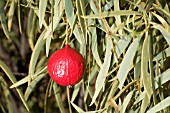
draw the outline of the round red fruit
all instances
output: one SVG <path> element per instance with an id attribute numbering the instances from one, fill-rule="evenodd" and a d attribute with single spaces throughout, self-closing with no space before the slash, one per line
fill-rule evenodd
<path id="1" fill-rule="evenodd" d="M 68 45 L 66 45 L 65 48 L 57 50 L 57 51 L 53 53 L 48 62 L 48 71 L 51 78 L 58 84 L 62 86 L 72 86 L 79 82 L 82 78 L 85 70 L 85 65 L 84 60 L 81 54 L 74 49 L 72 48 Z"/>

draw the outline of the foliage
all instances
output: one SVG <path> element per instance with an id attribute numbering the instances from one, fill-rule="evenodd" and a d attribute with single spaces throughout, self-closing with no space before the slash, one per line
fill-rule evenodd
<path id="1" fill-rule="evenodd" d="M 43 113 L 59 112 L 63 113 L 84 112 L 93 113 L 97 112 L 134 113 L 170 112 L 170 64 L 170 13 L 169 9 L 170 3 L 168 0 L 80 0 L 0 0 L 0 38 L 1 36 L 0 45 L 0 111 L 4 113 L 24 113 L 28 112 L 33 113 L 45 112 Z M 67 87 L 62 87 L 53 82 L 48 75 L 47 68 L 48 59 L 53 52 L 63 47 L 67 42 L 84 56 L 86 63 L 86 72 L 82 81 L 71 88 Z"/>

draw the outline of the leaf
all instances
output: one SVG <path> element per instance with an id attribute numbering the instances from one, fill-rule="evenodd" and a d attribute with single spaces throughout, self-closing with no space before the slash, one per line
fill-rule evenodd
<path id="1" fill-rule="evenodd" d="M 157 87 L 162 87 L 160 86 L 164 84 L 169 81 L 170 81 L 170 75 L 169 77 L 170 73 L 170 69 L 167 70 L 163 72 L 163 73 L 156 77 L 155 78 L 155 82 L 154 80 L 155 84 L 155 89 L 159 88 Z M 136 104 L 143 99 L 145 95 L 145 91 L 141 93 L 136 100 L 135 103 Z"/>
<path id="2" fill-rule="evenodd" d="M 170 106 L 170 96 L 166 98 L 157 104 L 149 110 L 145 113 L 155 113 L 169 106 Z"/>
<path id="3" fill-rule="evenodd" d="M 83 15 L 85 15 L 84 6 L 85 8 L 84 4 L 84 0 L 76 0 L 76 5 L 78 14 L 78 18 L 80 23 L 80 26 L 83 34 L 84 40 L 86 37 L 86 30 L 85 27 L 86 29 L 85 22 L 84 18 L 80 17 Z"/>
<path id="4" fill-rule="evenodd" d="M 8 20 L 8 30 L 11 31 L 11 28 L 14 14 L 15 10 L 15 1 L 13 0 L 11 3 L 10 8 L 7 14 Z"/>
<path id="5" fill-rule="evenodd" d="M 49 0 L 40 0 L 39 3 L 39 26 L 41 30 L 43 22 L 45 15 L 46 8 L 47 6 L 47 1 Z"/>
<path id="6" fill-rule="evenodd" d="M 72 102 L 71 103 L 74 108 L 75 108 L 78 113 L 84 113 L 84 111 L 82 109 Z"/>
<path id="7" fill-rule="evenodd" d="M 0 19 L 1 25 L 5 34 L 8 39 L 10 39 L 10 35 L 8 30 L 7 27 L 6 18 L 5 20 L 6 16 L 5 18 L 4 6 L 5 2 L 4 0 L 0 0 Z"/>
<path id="8" fill-rule="evenodd" d="M 104 10 L 102 11 L 108 11 L 114 4 L 114 0 L 109 0 L 111 1 L 107 2 L 108 3 L 104 5 L 102 9 Z"/>
<path id="9" fill-rule="evenodd" d="M 112 45 L 110 40 L 107 36 L 106 38 L 107 41 L 106 46 L 106 52 L 103 65 L 102 66 L 99 72 L 96 82 L 95 87 L 96 89 L 92 99 L 92 101 L 90 105 L 91 106 L 95 101 L 99 93 L 103 86 L 103 92 L 104 90 L 104 86 L 105 84 L 104 83 L 109 69 L 111 60 L 112 52 L 111 53 Z"/>
<path id="10" fill-rule="evenodd" d="M 28 82 L 29 76 L 27 76 L 22 79 L 18 81 L 9 87 L 12 88 L 17 87 L 27 82 Z"/>
<path id="11" fill-rule="evenodd" d="M 18 20 L 19 28 L 20 33 L 22 33 L 22 26 L 21 22 L 22 24 L 21 19 L 21 15 L 20 4 L 20 0 L 18 0 L 18 4 L 17 7 L 18 5 L 17 12 L 17 16 Z"/>
<path id="12" fill-rule="evenodd" d="M 24 96 L 27 101 L 28 99 L 28 98 L 35 87 L 38 82 L 47 74 L 44 73 L 42 74 L 41 74 L 34 79 L 33 78 L 33 82 L 32 80 L 31 82 L 28 86 L 25 92 Z"/>
<path id="13" fill-rule="evenodd" d="M 97 64 L 101 67 L 102 66 L 102 62 L 99 55 L 98 51 L 98 47 L 97 36 L 96 28 L 94 27 L 88 27 L 90 33 L 89 36 L 92 40 L 91 42 L 92 46 L 91 49 L 92 47 L 92 52 L 93 56 L 96 61 Z M 95 23 L 94 22 L 94 21 L 90 19 L 89 22 L 91 24 Z"/>
<path id="14" fill-rule="evenodd" d="M 119 82 L 119 87 L 121 90 L 126 79 L 127 75 L 131 68 L 133 64 L 133 60 L 135 55 L 138 48 L 139 42 L 139 38 L 136 38 L 132 43 L 128 49 L 120 65 L 120 67 L 118 71 L 117 77 L 120 83 Z"/>
<path id="15" fill-rule="evenodd" d="M 158 29 L 162 34 L 169 45 L 170 47 L 170 33 L 164 28 L 160 25 L 155 23 L 151 23 L 153 24 L 153 28 Z"/>
<path id="16" fill-rule="evenodd" d="M 3 61 L 0 60 L 0 66 L 2 69 L 6 74 L 10 80 L 13 84 L 17 81 L 15 77 L 11 71 L 6 65 Z M 18 88 L 16 88 L 17 91 L 24 105 L 29 112 L 29 108 L 27 103 L 23 95 L 22 91 Z"/>
<path id="17" fill-rule="evenodd" d="M 61 113 L 65 113 L 65 111 L 63 103 L 61 99 L 61 96 L 59 90 L 60 90 L 56 83 L 53 83 L 53 88 L 55 96 L 59 109 Z"/>
<path id="18" fill-rule="evenodd" d="M 1 89 L 4 89 L 2 90 L 5 97 L 5 99 L 4 99 L 6 102 L 6 106 L 8 110 L 8 113 L 13 113 L 14 109 L 12 102 L 12 98 L 13 99 L 11 94 L 8 88 L 8 86 L 6 82 L 3 77 L 4 76 L 0 76 L 0 85 Z"/>
<path id="19" fill-rule="evenodd" d="M 114 11 L 120 11 L 119 0 L 114 0 Z M 118 27 L 122 22 L 121 23 L 121 19 L 120 15 L 116 15 L 115 18 L 116 22 L 115 20 L 115 23 Z M 119 29 L 118 33 L 119 31 L 119 35 L 122 35 L 122 29 Z"/>
<path id="20" fill-rule="evenodd" d="M 149 39 L 151 37 L 148 37 L 148 30 L 145 34 L 145 38 L 143 44 L 142 51 L 141 66 L 141 73 L 143 81 L 144 86 L 144 90 L 145 89 L 148 96 L 148 98 L 149 100 L 152 94 L 151 82 L 149 73 L 148 72 L 148 68 L 149 54 L 149 42 L 150 44 Z"/>
<path id="21" fill-rule="evenodd" d="M 153 12 L 151 13 L 160 21 L 167 31 L 170 31 L 170 28 L 168 24 L 164 19 L 164 18 Z"/>
<path id="22" fill-rule="evenodd" d="M 44 39 L 46 39 L 46 56 L 48 57 L 50 45 L 52 36 L 53 33 L 51 33 L 55 30 L 59 24 L 60 21 L 64 13 L 63 14 L 64 8 L 64 2 L 62 1 L 60 1 L 60 3 L 57 7 L 53 18 L 53 22 L 51 22 L 47 29 L 46 33 L 45 34 Z M 53 31 L 52 30 L 52 23 L 53 25 Z"/>
<path id="23" fill-rule="evenodd" d="M 37 42 L 32 53 L 30 62 L 29 67 L 29 71 L 28 75 L 32 77 L 34 77 L 31 75 L 34 75 L 35 67 L 40 53 L 45 43 L 45 40 L 43 40 L 45 33 L 45 29 L 41 34 L 38 40 L 37 41 Z"/>
<path id="24" fill-rule="evenodd" d="M 129 93 L 128 94 L 124 100 L 122 105 L 120 107 L 120 113 L 125 113 L 127 107 L 132 97 L 134 91 L 132 91 Z"/>
<path id="25" fill-rule="evenodd" d="M 65 9 L 67 18 L 70 26 L 73 31 L 74 34 L 76 38 L 80 44 L 84 44 L 84 39 L 80 37 L 80 33 L 79 33 L 77 24 L 74 22 L 75 15 L 74 14 L 74 8 L 71 0 L 65 0 Z"/>
<path id="26" fill-rule="evenodd" d="M 82 82 L 81 80 L 79 83 L 74 86 L 74 90 L 72 94 L 71 102 L 75 102 L 74 101 L 77 96 L 81 86 Z"/>
<path id="27" fill-rule="evenodd" d="M 125 10 L 118 10 L 120 11 L 115 11 L 103 12 L 99 14 L 93 14 L 85 16 L 81 16 L 86 19 L 93 18 L 100 18 L 109 17 L 122 16 L 135 15 L 140 15 L 142 14 L 135 11 Z"/>
<path id="28" fill-rule="evenodd" d="M 144 98 L 142 102 L 141 109 L 140 108 L 140 113 L 145 113 L 146 110 L 150 102 L 150 99 L 149 99 L 147 94 L 145 92 Z"/>
<path id="29" fill-rule="evenodd" d="M 17 87 L 27 82 L 28 82 L 29 78 L 29 76 L 27 76 L 22 79 L 18 81 L 14 84 L 11 86 L 9 87 L 12 88 Z M 34 78 L 33 79 L 43 72 L 47 69 L 47 66 L 41 69 L 36 71 L 36 72 L 33 76 Z"/>

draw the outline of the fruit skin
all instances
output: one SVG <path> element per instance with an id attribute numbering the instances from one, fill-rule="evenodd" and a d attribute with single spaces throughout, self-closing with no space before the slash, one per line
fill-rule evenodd
<path id="1" fill-rule="evenodd" d="M 53 53 L 48 62 L 48 71 L 51 78 L 58 84 L 62 86 L 70 86 L 74 85 L 79 82 L 82 78 L 85 70 L 85 63 L 83 58 L 81 54 L 74 49 L 72 48 L 67 44 L 64 49 L 60 49 Z"/>

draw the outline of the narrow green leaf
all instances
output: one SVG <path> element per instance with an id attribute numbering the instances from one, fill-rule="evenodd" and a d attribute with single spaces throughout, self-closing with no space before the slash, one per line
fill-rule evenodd
<path id="1" fill-rule="evenodd" d="M 120 56 L 125 50 L 129 44 L 131 40 L 132 35 L 130 34 L 131 35 L 126 35 L 126 36 L 119 40 L 115 47 L 117 55 L 118 55 L 119 58 Z M 114 60 L 114 62 L 115 62 L 115 61 Z"/>
<path id="2" fill-rule="evenodd" d="M 8 86 L 6 82 L 2 76 L 0 76 L 0 85 L 3 90 L 3 93 L 5 97 L 6 104 L 7 110 L 8 108 L 8 113 L 13 113 L 14 109 L 13 105 L 12 104 L 12 96 L 8 88 Z"/>
<path id="3" fill-rule="evenodd" d="M 27 82 L 28 82 L 29 76 L 27 76 L 22 79 L 18 81 L 9 87 L 12 88 L 17 87 Z"/>
<path id="4" fill-rule="evenodd" d="M 48 38 L 47 36 L 46 43 L 46 56 L 48 57 L 49 52 L 50 48 L 50 47 L 52 36 L 51 34 Z"/>
<path id="5" fill-rule="evenodd" d="M 75 108 L 78 113 L 84 113 L 84 111 L 82 109 L 72 102 L 71 103 L 74 108 Z"/>
<path id="6" fill-rule="evenodd" d="M 98 75 L 95 86 L 96 89 L 92 99 L 92 101 L 90 105 L 92 105 L 95 101 L 97 97 L 98 96 L 100 91 L 102 88 L 103 86 L 103 92 L 104 90 L 105 85 L 104 87 L 105 84 L 104 83 L 109 69 L 111 60 L 112 52 L 111 53 L 112 45 L 110 40 L 107 36 L 106 38 L 107 41 L 106 46 L 106 52 L 103 65 L 102 66 Z"/>
<path id="7" fill-rule="evenodd" d="M 109 17 L 122 16 L 135 15 L 140 15 L 142 14 L 135 11 L 125 10 L 118 10 L 120 11 L 115 11 L 103 12 L 99 14 L 93 14 L 85 16 L 81 16 L 86 19 L 93 18 L 100 18 Z"/>
<path id="8" fill-rule="evenodd" d="M 159 24 L 153 23 L 151 24 L 153 24 L 153 28 L 158 29 L 162 34 L 165 39 L 169 45 L 170 47 L 170 33 L 164 28 Z"/>
<path id="9" fill-rule="evenodd" d="M 40 0 L 39 3 L 39 26 L 41 30 L 44 18 L 47 5 L 47 1 L 49 0 Z"/>
<path id="10" fill-rule="evenodd" d="M 4 9 L 5 1 L 4 0 L 0 0 L 0 21 L 4 32 L 7 38 L 10 39 L 10 36 L 7 26 L 6 20 L 5 17 L 6 19 Z"/>
<path id="11" fill-rule="evenodd" d="M 157 14 L 153 12 L 151 13 L 160 21 L 167 31 L 169 31 L 170 29 L 170 27 L 163 17 L 162 17 Z"/>
<path id="12" fill-rule="evenodd" d="M 148 99 L 150 99 L 152 92 L 151 83 L 149 82 L 151 82 L 149 73 L 148 72 L 148 68 L 149 54 L 149 45 L 150 41 L 149 43 L 148 30 L 145 34 L 145 38 L 143 44 L 142 51 L 141 66 L 141 73 L 143 81 L 144 87 L 148 96 Z"/>
<path id="13" fill-rule="evenodd" d="M 41 74 L 31 81 L 31 82 L 27 88 L 24 95 L 24 96 L 27 101 L 31 93 L 34 89 L 36 85 L 46 74 L 44 73 L 42 74 Z"/>
<path id="14" fill-rule="evenodd" d="M 169 106 L 170 106 L 170 96 L 166 98 L 162 101 L 157 104 L 149 110 L 145 113 L 155 113 Z"/>
<path id="15" fill-rule="evenodd" d="M 55 96 L 59 109 L 61 113 L 65 113 L 65 111 L 63 103 L 61 99 L 60 90 L 56 83 L 53 83 L 53 88 Z"/>
<path id="16" fill-rule="evenodd" d="M 76 38 L 79 42 L 81 44 L 83 44 L 85 42 L 83 38 L 81 37 L 80 36 L 80 35 L 77 24 L 74 22 L 74 18 L 75 16 L 74 12 L 74 8 L 71 0 L 65 0 L 65 7 L 66 15 L 68 19 L 69 24 L 71 28 L 72 29 L 74 34 Z"/>
<path id="17" fill-rule="evenodd" d="M 128 94 L 124 100 L 122 105 L 120 107 L 120 113 L 125 113 L 127 107 L 132 97 L 133 93 L 133 91 L 132 91 L 129 93 Z"/>
<path id="18" fill-rule="evenodd" d="M 114 0 L 109 0 L 111 1 L 107 2 L 108 3 L 104 5 L 102 9 L 104 10 L 102 11 L 108 11 L 114 4 Z"/>
<path id="19" fill-rule="evenodd" d="M 45 43 L 45 40 L 43 40 L 46 30 L 44 30 L 41 34 L 38 40 L 37 41 L 37 42 L 32 53 L 30 62 L 29 67 L 29 71 L 28 75 L 32 77 L 34 77 L 31 75 L 34 75 L 35 67 L 40 53 Z"/>
<path id="20" fill-rule="evenodd" d="M 53 22 L 51 22 L 47 29 L 46 33 L 45 34 L 44 39 L 46 39 L 46 56 L 48 56 L 49 52 L 50 45 L 52 36 L 53 33 L 52 32 L 57 28 L 58 25 L 64 13 L 63 14 L 64 8 L 64 2 L 62 1 L 60 1 L 60 3 L 57 7 L 55 13 L 56 11 L 55 15 L 54 13 Z M 52 23 L 53 25 L 53 31 L 52 30 Z"/>
<path id="21" fill-rule="evenodd" d="M 27 76 L 22 79 L 18 81 L 14 84 L 11 86 L 9 87 L 12 88 L 17 87 L 27 82 L 28 82 L 29 78 L 29 76 Z M 35 78 L 42 73 L 47 69 L 47 65 L 46 67 L 43 68 L 43 67 L 40 69 L 36 71 L 34 75 L 32 75 L 34 80 L 34 78 Z"/>
<path id="22" fill-rule="evenodd" d="M 90 27 L 88 28 L 90 33 L 89 36 L 92 40 L 91 42 L 92 46 L 91 49 L 92 47 L 92 53 L 94 57 L 94 59 L 95 59 L 97 64 L 101 67 L 102 66 L 102 62 L 99 55 L 98 51 L 98 47 L 97 36 L 96 28 L 94 27 Z M 90 24 L 94 23 L 90 18 L 89 22 L 91 20 Z M 91 35 L 90 36 L 90 34 L 91 34 Z"/>
<path id="23" fill-rule="evenodd" d="M 78 17 L 80 24 L 81 29 L 83 34 L 84 40 L 86 37 L 86 31 L 85 26 L 85 22 L 84 18 L 80 17 L 84 15 L 84 7 L 85 7 L 83 3 L 83 0 L 76 0 L 76 4 L 78 13 Z"/>
<path id="24" fill-rule="evenodd" d="M 92 70 L 88 78 L 88 87 L 89 85 L 94 79 L 97 75 L 99 70 L 99 68 L 96 64 L 95 66 L 93 66 Z"/>
<path id="25" fill-rule="evenodd" d="M 7 14 L 8 20 L 8 29 L 10 32 L 11 29 L 13 18 L 15 10 L 15 1 L 13 0 L 11 3 L 10 8 Z"/>
<path id="26" fill-rule="evenodd" d="M 162 87 L 160 86 L 164 84 L 169 81 L 170 81 L 170 75 L 169 77 L 170 73 L 170 69 L 167 70 L 163 72 L 163 73 L 156 77 L 154 83 L 155 81 L 155 89 L 157 89 L 158 87 Z M 141 101 L 144 97 L 145 95 L 145 91 L 141 93 L 136 100 L 135 103 L 136 104 Z"/>
<path id="27" fill-rule="evenodd" d="M 74 90 L 72 94 L 71 102 L 75 102 L 74 101 L 77 96 L 81 86 L 82 82 L 83 81 L 80 82 L 74 86 Z"/>
<path id="28" fill-rule="evenodd" d="M 133 60 L 137 50 L 139 43 L 139 38 L 136 38 L 132 43 L 128 49 L 125 55 L 121 64 L 120 65 L 119 71 L 118 72 L 117 77 L 120 83 L 119 84 L 119 88 L 121 89 L 122 88 L 125 81 L 128 73 L 133 65 Z"/>
<path id="29" fill-rule="evenodd" d="M 120 11 L 120 9 L 119 2 L 121 1 L 117 0 L 114 0 L 114 11 Z M 122 22 L 121 21 L 121 19 L 120 15 L 115 15 L 115 19 L 116 19 L 115 23 L 118 27 Z M 120 36 L 121 34 L 122 36 L 122 29 L 120 29 L 118 31 Z"/>
<path id="30" fill-rule="evenodd" d="M 20 0 L 18 0 L 18 4 L 17 7 L 18 5 L 17 11 L 17 15 L 18 19 L 19 29 L 20 33 L 22 33 L 22 28 L 21 15 L 20 4 Z"/>
<path id="31" fill-rule="evenodd" d="M 149 99 L 147 94 L 145 92 L 144 98 L 142 102 L 141 109 L 140 108 L 140 113 L 145 113 L 146 110 L 150 102 L 150 99 Z"/>
<path id="32" fill-rule="evenodd" d="M 13 84 L 17 81 L 15 77 L 11 71 L 6 65 L 3 61 L 0 60 L 0 66 L 2 69 L 6 74 L 10 80 Z M 27 103 L 23 95 L 22 91 L 18 88 L 16 88 L 17 91 L 24 105 L 29 112 L 29 108 Z"/>

